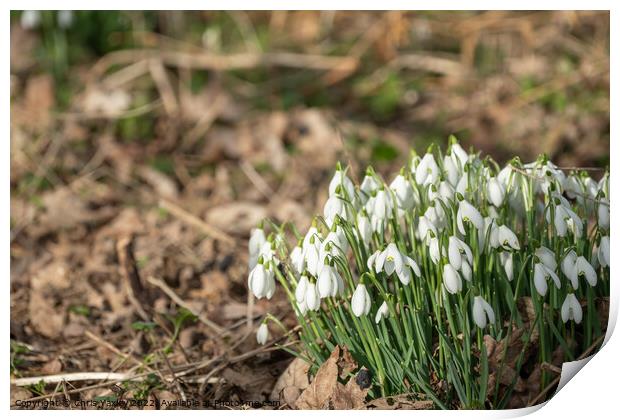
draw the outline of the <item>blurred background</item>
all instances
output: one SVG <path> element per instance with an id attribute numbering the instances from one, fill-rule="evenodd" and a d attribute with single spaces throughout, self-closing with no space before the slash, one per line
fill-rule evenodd
<path id="1" fill-rule="evenodd" d="M 200 360 L 223 352 L 204 323 L 185 321 L 174 299 L 146 280 L 159 278 L 175 295 L 222 327 L 239 333 L 242 341 L 232 354 L 252 350 L 257 344 L 247 332 L 268 310 L 293 325 L 285 299 L 246 305 L 247 252 L 244 245 L 250 229 L 263 218 L 294 222 L 303 230 L 326 199 L 326 186 L 337 160 L 348 164 L 356 180 L 369 163 L 386 177 L 406 163 L 411 147 L 421 153 L 433 142 L 445 145 L 449 133 L 502 163 L 517 154 L 526 162 L 545 152 L 560 167 L 604 167 L 609 165 L 609 12 L 333 12 L 181 12 L 12 11 L 11 15 L 11 368 L 16 376 L 83 370 L 110 370 L 119 355 L 92 336 L 143 360 L 165 348 L 172 364 Z M 226 368 L 228 382 L 199 391 L 248 398 L 267 394 L 288 356 L 279 351 L 263 358 L 244 360 Z M 170 392 L 154 380 L 131 392 Z M 141 306 L 132 300 L 131 286 L 144 293 Z M 138 283 L 129 282 L 127 264 L 136 268 Z M 46 389 L 19 389 L 32 396 Z M 174 336 L 180 318 L 183 329 Z M 163 363 L 155 356 L 148 363 Z"/>

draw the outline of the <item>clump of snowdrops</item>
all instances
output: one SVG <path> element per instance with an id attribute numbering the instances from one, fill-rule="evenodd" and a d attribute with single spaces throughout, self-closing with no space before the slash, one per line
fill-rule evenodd
<path id="1" fill-rule="evenodd" d="M 452 136 L 445 156 L 434 145 L 422 156 L 413 153 L 409 162 L 388 184 L 369 167 L 360 185 L 355 185 L 344 167 L 337 165 L 322 216 L 316 216 L 309 230 L 302 236 L 293 225 L 264 224 L 252 231 L 249 243 L 250 263 L 248 286 L 257 299 L 273 297 L 277 283 L 282 286 L 298 319 L 301 350 L 293 353 L 310 361 L 315 369 L 323 363 L 336 345 L 346 346 L 360 366 L 368 368 L 373 379 L 370 397 L 422 392 L 440 408 L 504 408 L 517 379 L 508 387 L 489 389 L 489 364 L 484 337 L 486 333 L 498 341 L 508 338 L 514 330 L 528 328 L 522 340 L 527 341 L 535 330 L 538 336 L 537 363 L 550 362 L 555 349 L 561 348 L 565 361 L 573 360 L 605 332 L 596 308 L 597 298 L 609 296 L 609 173 L 605 173 L 597 183 L 584 171 L 565 172 L 543 156 L 525 165 L 516 157 L 502 169 L 494 160 L 466 152 Z M 527 298 L 534 313 L 533 319 L 525 319 L 517 304 Z M 257 338 L 262 344 L 268 340 L 267 317 L 258 329 Z M 541 390 L 550 381 L 548 373 L 542 373 Z M 298 241 L 289 246 L 286 239 L 294 235 Z M 515 371 L 519 372 L 523 358 L 519 358 Z"/>

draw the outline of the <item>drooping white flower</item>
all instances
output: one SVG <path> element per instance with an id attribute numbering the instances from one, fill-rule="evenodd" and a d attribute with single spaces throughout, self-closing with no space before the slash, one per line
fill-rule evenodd
<path id="1" fill-rule="evenodd" d="M 429 206 L 426 210 L 423 216 L 435 227 L 440 230 L 444 228 L 446 223 L 446 216 L 445 212 L 443 208 L 440 203 L 431 202 Z"/>
<path id="2" fill-rule="evenodd" d="M 379 183 L 373 175 L 367 173 L 364 178 L 360 186 L 360 191 L 364 192 L 363 197 L 364 195 L 366 199 L 362 201 L 366 202 L 372 195 L 375 192 L 379 189 L 380 185 Z"/>
<path id="3" fill-rule="evenodd" d="M 479 230 L 483 228 L 484 224 L 483 218 L 475 207 L 465 200 L 462 200 L 459 204 L 459 208 L 457 212 L 457 226 L 461 234 L 465 235 L 466 233 L 463 222 L 470 222 Z"/>
<path id="4" fill-rule="evenodd" d="M 360 283 L 357 286 L 352 296 L 351 307 L 353 313 L 357 318 L 363 315 L 367 315 L 370 311 L 371 307 L 371 299 L 369 294 L 364 284 Z"/>
<path id="5" fill-rule="evenodd" d="M 337 169 L 329 184 L 329 195 L 332 196 L 336 194 L 336 190 L 340 185 L 340 189 L 342 196 L 351 200 L 353 199 L 355 193 L 355 189 L 353 184 L 346 174 L 344 170 L 340 169 Z"/>
<path id="6" fill-rule="evenodd" d="M 261 250 L 264 244 L 267 242 L 263 228 L 255 228 L 251 230 L 250 238 L 248 243 L 249 261 L 249 270 L 251 270 L 255 267 Z"/>
<path id="7" fill-rule="evenodd" d="M 334 297 L 343 292 L 344 290 L 344 281 L 336 269 L 329 264 L 325 264 L 319 275 L 317 285 L 319 295 L 321 298 L 330 297 Z"/>
<path id="8" fill-rule="evenodd" d="M 375 323 L 377 324 L 382 320 L 380 319 L 387 318 L 389 315 L 389 309 L 386 301 L 384 301 L 380 307 L 378 309 L 375 316 Z"/>
<path id="9" fill-rule="evenodd" d="M 463 261 L 469 262 L 469 265 L 473 264 L 473 256 L 472 252 L 470 248 L 466 243 L 454 236 L 449 237 L 448 250 L 448 255 L 450 263 L 456 270 L 460 270 Z"/>
<path id="10" fill-rule="evenodd" d="M 320 264 L 322 262 L 320 258 L 321 257 L 320 252 L 322 243 L 317 231 L 313 236 L 306 235 L 302 246 L 303 248 L 303 253 L 306 264 L 306 268 L 313 276 L 317 277 L 319 272 Z M 316 232 L 316 228 L 310 228 L 315 229 Z"/>
<path id="11" fill-rule="evenodd" d="M 453 200 L 454 198 L 455 192 L 456 192 L 453 186 L 451 185 L 446 181 L 441 181 L 439 185 L 437 198 L 441 200 L 443 203 L 448 204 L 449 200 Z"/>
<path id="12" fill-rule="evenodd" d="M 366 210 L 371 220 L 373 231 L 380 232 L 385 225 L 385 222 L 392 216 L 393 206 L 392 196 L 383 189 L 379 189 L 376 193 L 376 195 L 370 198 L 366 204 Z"/>
<path id="13" fill-rule="evenodd" d="M 296 274 L 300 274 L 304 271 L 306 263 L 304 254 L 303 249 L 299 244 L 292 249 L 290 256 L 291 261 L 291 265 Z"/>
<path id="14" fill-rule="evenodd" d="M 497 207 L 500 207 L 503 203 L 505 198 L 506 192 L 504 187 L 495 177 L 491 177 L 488 181 L 487 186 L 487 197 L 488 201 Z"/>
<path id="15" fill-rule="evenodd" d="M 467 192 L 469 189 L 469 175 L 468 171 L 464 171 L 462 175 L 455 188 L 457 192 L 464 196 L 465 196 Z"/>
<path id="16" fill-rule="evenodd" d="M 411 273 L 409 269 L 413 270 L 413 271 L 417 277 L 421 277 L 421 272 L 419 267 L 417 263 L 413 259 L 406 255 L 402 255 L 403 261 L 403 267 L 401 271 L 397 271 L 397 275 L 399 279 L 403 285 L 408 285 L 411 280 Z"/>
<path id="17" fill-rule="evenodd" d="M 439 241 L 437 237 L 432 237 L 429 242 L 429 253 L 430 257 L 434 264 L 438 264 L 439 261 L 441 256 L 440 257 Z M 445 251 L 444 254 L 445 256 Z"/>
<path id="18" fill-rule="evenodd" d="M 265 345 L 267 342 L 269 337 L 269 333 L 268 328 L 266 323 L 261 323 L 261 324 L 257 330 L 256 337 L 257 342 L 261 345 Z"/>
<path id="19" fill-rule="evenodd" d="M 472 311 L 473 319 L 475 323 L 479 328 L 484 329 L 487 324 L 487 319 L 490 324 L 495 324 L 495 315 L 493 309 L 487 301 L 480 296 L 475 296 L 473 302 L 473 306 Z"/>
<path id="20" fill-rule="evenodd" d="M 608 236 L 603 236 L 600 241 L 598 250 L 597 254 L 598 260 L 600 264 L 603 268 L 610 265 L 610 241 Z"/>
<path id="21" fill-rule="evenodd" d="M 499 237 L 499 230 L 496 221 L 491 217 L 488 216 L 484 218 L 483 228 L 478 231 L 478 244 L 481 249 L 485 247 L 487 239 L 488 240 L 488 244 L 491 248 L 495 249 L 500 246 Z"/>
<path id="22" fill-rule="evenodd" d="M 583 314 L 581 305 L 573 293 L 568 293 L 562 305 L 561 310 L 561 316 L 564 323 L 568 322 L 570 320 L 574 320 L 577 325 L 581 323 Z"/>
<path id="23" fill-rule="evenodd" d="M 462 169 L 468 161 L 469 156 L 465 150 L 461 146 L 459 143 L 453 143 L 450 147 L 450 155 L 454 161 L 456 165 Z"/>
<path id="24" fill-rule="evenodd" d="M 463 278 L 467 281 L 471 281 L 472 279 L 472 269 L 470 265 L 467 261 L 463 261 L 460 270 Z"/>
<path id="25" fill-rule="evenodd" d="M 346 220 L 350 220 L 349 216 L 351 212 L 348 208 L 347 204 L 340 196 L 334 195 L 328 198 L 324 206 L 324 217 L 327 225 L 331 228 L 337 215 Z"/>
<path id="26" fill-rule="evenodd" d="M 372 237 L 372 228 L 370 220 L 366 214 L 360 211 L 357 216 L 357 221 L 358 231 L 356 231 L 356 236 L 357 234 L 359 240 L 367 247 L 368 247 L 371 241 Z"/>
<path id="27" fill-rule="evenodd" d="M 462 281 L 460 276 L 456 270 L 449 264 L 445 264 L 443 268 L 443 283 L 447 291 L 452 294 L 459 293 L 462 289 Z"/>
<path id="28" fill-rule="evenodd" d="M 390 185 L 390 189 L 393 191 L 396 198 L 396 203 L 399 209 L 404 210 L 408 210 L 412 208 L 414 203 L 414 192 L 413 188 L 408 180 L 400 173 L 392 182 Z"/>
<path id="29" fill-rule="evenodd" d="M 609 201 L 605 198 L 601 198 L 599 203 L 597 212 L 598 218 L 598 226 L 603 229 L 608 230 L 610 226 L 610 216 Z"/>
<path id="30" fill-rule="evenodd" d="M 372 272 L 376 272 L 376 261 L 377 257 L 381 254 L 382 251 L 378 250 L 372 254 L 368 257 L 367 264 L 367 268 Z"/>
<path id="31" fill-rule="evenodd" d="M 521 250 L 518 239 L 515 233 L 511 229 L 504 225 L 498 227 L 498 239 L 501 246 L 505 249 Z"/>
<path id="32" fill-rule="evenodd" d="M 597 276 L 595 271 L 592 266 L 584 256 L 579 256 L 576 261 L 574 270 L 575 270 L 577 278 L 581 276 L 584 276 L 589 284 L 593 287 L 597 285 Z"/>
<path id="33" fill-rule="evenodd" d="M 545 246 L 541 246 L 535 250 L 535 254 L 546 267 L 553 271 L 555 271 L 557 267 L 557 263 L 555 257 L 555 253 L 546 247 Z"/>
<path id="34" fill-rule="evenodd" d="M 429 239 L 437 236 L 438 230 L 436 226 L 429 220 L 425 216 L 421 216 L 418 221 L 418 227 L 417 231 L 419 239 L 423 241 L 428 243 Z"/>
<path id="35" fill-rule="evenodd" d="M 321 303 L 319 294 L 317 289 L 317 285 L 313 283 L 309 282 L 307 286 L 306 294 L 305 299 L 305 303 L 308 310 L 317 311 L 320 307 L 320 303 Z"/>
<path id="36" fill-rule="evenodd" d="M 460 172 L 457 165 L 452 157 L 448 155 L 444 157 L 443 164 L 444 171 L 446 175 L 447 180 L 452 187 L 456 187 L 458 183 L 460 176 Z"/>
<path id="37" fill-rule="evenodd" d="M 548 290 L 547 281 L 551 278 L 558 289 L 562 287 L 559 278 L 555 272 L 551 270 L 541 263 L 536 263 L 534 267 L 534 284 L 537 291 L 541 296 L 545 296 Z"/>
<path id="38" fill-rule="evenodd" d="M 565 256 L 561 263 L 561 269 L 563 273 L 571 282 L 573 288 L 576 289 L 578 288 L 578 277 L 576 268 L 577 256 L 576 252 L 571 250 Z"/>
<path id="39" fill-rule="evenodd" d="M 426 153 L 420 162 L 417 166 L 415 174 L 415 180 L 418 185 L 427 186 L 425 185 L 433 184 L 436 182 L 439 176 L 439 168 L 435 160 L 434 156 L 430 153 Z"/>
<path id="40" fill-rule="evenodd" d="M 305 302 L 309 281 L 307 277 L 308 276 L 301 276 L 299 281 L 295 290 L 295 294 L 296 300 L 299 303 Z"/>
<path id="41" fill-rule="evenodd" d="M 514 277 L 514 270 L 513 253 L 504 251 L 499 254 L 500 260 L 501 263 L 507 276 L 508 281 L 512 281 Z"/>
<path id="42" fill-rule="evenodd" d="M 261 258 L 260 257 L 256 265 L 249 274 L 248 279 L 248 287 L 258 300 L 264 297 L 268 299 L 272 297 L 275 291 L 275 284 L 274 273 L 266 268 Z"/>

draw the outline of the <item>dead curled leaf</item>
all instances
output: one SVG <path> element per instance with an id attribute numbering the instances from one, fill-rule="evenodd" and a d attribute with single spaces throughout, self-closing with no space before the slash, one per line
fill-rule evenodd
<path id="1" fill-rule="evenodd" d="M 304 390 L 295 403 L 296 409 L 363 409 L 365 406 L 365 400 L 368 392 L 368 388 L 362 390 L 356 382 L 355 377 L 351 377 L 345 386 L 337 380 L 358 368 L 347 349 L 336 346 L 332 352 L 328 360 L 320 367 L 311 384 Z"/>

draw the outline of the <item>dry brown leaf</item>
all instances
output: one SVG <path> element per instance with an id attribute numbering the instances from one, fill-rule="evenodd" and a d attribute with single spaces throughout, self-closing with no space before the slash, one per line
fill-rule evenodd
<path id="1" fill-rule="evenodd" d="M 58 312 L 54 305 L 54 301 L 51 297 L 46 295 L 41 291 L 37 291 L 33 290 L 30 295 L 29 306 L 30 320 L 35 331 L 49 338 L 59 338 L 63 330 L 65 319 L 64 313 Z"/>
<path id="2" fill-rule="evenodd" d="M 341 348 L 336 346 L 328 359 L 319 369 L 311 384 L 303 392 L 295 403 L 296 408 L 301 409 L 360 409 L 365 407 L 365 399 L 368 392 L 368 388 L 362 389 L 357 383 L 355 377 L 351 377 L 345 386 L 337 380 L 340 377 L 344 377 L 344 372 L 351 372 L 357 368 L 357 366 L 346 348 Z"/>
<path id="3" fill-rule="evenodd" d="M 310 365 L 304 360 L 300 358 L 295 358 L 280 376 L 271 392 L 270 399 L 284 401 L 289 407 L 294 407 L 297 400 L 303 390 L 309 386 L 308 372 Z"/>

